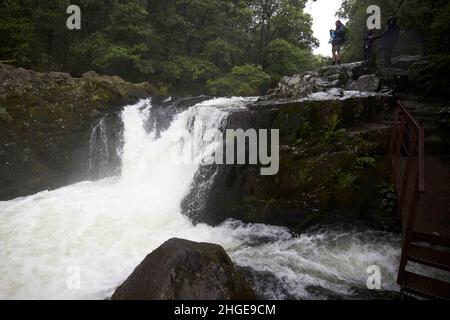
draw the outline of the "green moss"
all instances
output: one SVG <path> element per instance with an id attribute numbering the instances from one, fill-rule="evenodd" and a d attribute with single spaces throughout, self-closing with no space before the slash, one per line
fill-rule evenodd
<path id="1" fill-rule="evenodd" d="M 337 169 L 333 176 L 333 180 L 335 183 L 335 189 L 338 191 L 354 187 L 356 181 L 358 177 L 354 172 L 347 172 L 343 170 L 339 169 Z"/>
<path id="2" fill-rule="evenodd" d="M 311 183 L 313 180 L 312 174 L 311 173 L 311 169 L 307 167 L 302 168 L 301 166 L 300 168 L 298 168 L 297 174 L 295 178 L 295 182 L 296 186 L 301 192 L 305 192 L 308 191 L 308 187 Z"/>
<path id="3" fill-rule="evenodd" d="M 5 122 L 11 122 L 13 120 L 10 114 L 9 114 L 7 109 L 1 106 L 0 107 L 0 121 Z"/>
<path id="4" fill-rule="evenodd" d="M 366 157 L 360 157 L 356 159 L 356 162 L 354 166 L 354 170 L 361 170 L 365 168 L 374 168 L 376 164 L 376 159 L 372 157 L 364 156 Z"/>

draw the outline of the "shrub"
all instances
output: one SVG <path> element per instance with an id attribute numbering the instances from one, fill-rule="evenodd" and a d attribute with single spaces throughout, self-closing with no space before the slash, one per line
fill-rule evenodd
<path id="1" fill-rule="evenodd" d="M 252 65 L 244 65 L 242 66 L 237 66 L 232 69 L 230 73 L 223 77 L 216 80 L 209 80 L 207 86 L 211 94 L 216 95 L 224 95 L 229 96 L 233 95 L 246 96 L 254 96 L 259 95 L 267 91 L 271 81 L 271 77 L 266 73 L 262 69 L 260 66 Z"/>

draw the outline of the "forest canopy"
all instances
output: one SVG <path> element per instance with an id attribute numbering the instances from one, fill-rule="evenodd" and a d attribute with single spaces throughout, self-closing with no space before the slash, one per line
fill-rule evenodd
<path id="1" fill-rule="evenodd" d="M 315 66 L 320 60 L 312 54 L 312 49 L 319 44 L 313 36 L 311 16 L 304 12 L 306 0 L 82 0 L 75 1 L 61 0 L 37 1 L 33 0 L 4 0 L 1 5 L 0 34 L 0 61 L 41 71 L 67 71 L 76 76 L 92 69 L 100 74 L 119 75 L 130 81 L 150 81 L 163 93 L 183 90 L 190 93 L 196 92 L 216 94 L 255 94 L 262 92 L 285 75 L 301 72 Z M 66 29 L 67 8 L 71 3 L 81 7 L 81 30 L 70 30 Z"/>
<path id="2" fill-rule="evenodd" d="M 77 77 L 87 71 L 93 70 L 101 74 L 118 75 L 129 81 L 149 81 L 163 94 L 179 93 L 184 94 L 204 93 L 218 95 L 251 95 L 263 93 L 285 76 L 316 68 L 324 62 L 323 57 L 314 56 L 312 50 L 319 44 L 312 31 L 312 17 L 305 12 L 306 0 L 49 0 L 45 1 L 27 0 L 3 0 L 0 4 L 0 63 L 7 63 L 39 71 L 66 71 Z M 337 16 L 346 22 L 349 36 L 343 50 L 344 62 L 362 60 L 362 44 L 368 15 L 366 11 L 369 5 L 377 5 L 381 8 L 383 29 L 392 12 L 398 15 L 402 34 L 393 55 L 408 54 L 438 55 L 449 50 L 450 18 L 450 2 L 445 0 L 344 0 Z M 72 3 L 81 7 L 81 30 L 70 30 L 66 29 L 67 9 Z M 336 17 L 330 17 L 331 28 Z"/>

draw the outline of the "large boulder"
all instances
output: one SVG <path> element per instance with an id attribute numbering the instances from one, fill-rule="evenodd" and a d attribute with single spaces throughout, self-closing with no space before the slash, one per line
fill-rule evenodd
<path id="1" fill-rule="evenodd" d="M 294 98 L 303 97 L 317 91 L 316 82 L 319 78 L 317 72 L 306 72 L 302 74 L 297 74 L 290 77 L 286 77 L 282 78 L 278 85 L 275 89 L 270 92 L 270 98 Z"/>
<path id="2" fill-rule="evenodd" d="M 132 274 L 116 291 L 112 297 L 113 300 L 226 300 L 255 299 L 255 294 L 242 273 L 238 271 L 222 247 L 213 244 L 199 243 L 178 239 L 171 239 L 149 255 L 145 259 L 135 270 Z"/>
<path id="3" fill-rule="evenodd" d="M 379 89 L 380 85 L 380 78 L 378 77 L 374 74 L 368 74 L 370 75 L 365 75 L 360 77 L 357 81 L 353 81 L 348 85 L 348 89 L 366 92 L 371 92 L 376 91 Z"/>

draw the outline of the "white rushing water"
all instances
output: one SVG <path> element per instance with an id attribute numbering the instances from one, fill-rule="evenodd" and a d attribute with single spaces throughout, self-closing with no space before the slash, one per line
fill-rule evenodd
<path id="1" fill-rule="evenodd" d="M 173 155 L 186 159 L 193 157 L 201 160 L 210 157 L 221 140 L 210 136 L 187 137 L 181 133 L 201 125 L 209 129 L 220 128 L 227 118 L 229 107 L 243 107 L 244 98 L 221 98 L 204 102 L 177 115 L 169 128 L 159 138 L 145 129 L 145 123 L 152 115 L 151 104 L 149 100 L 125 108 L 122 116 L 124 124 L 124 145 L 122 155 L 122 176 L 93 182 L 83 182 L 56 190 L 0 203 L 0 299 L 104 299 L 110 297 L 114 291 L 149 253 L 171 237 L 222 244 L 238 265 L 274 274 L 278 284 L 276 288 L 256 283 L 257 291 L 268 298 L 322 298 L 305 290 L 311 285 L 327 288 L 335 292 L 346 294 L 353 287 L 364 287 L 368 276 L 365 270 L 371 265 L 379 265 L 383 273 L 383 289 L 396 291 L 395 279 L 398 256 L 399 240 L 388 234 L 373 232 L 330 230 L 294 237 L 284 228 L 260 225 L 247 225 L 232 220 L 216 228 L 204 225 L 194 226 L 181 212 L 181 202 L 188 193 L 199 168 L 198 164 L 183 165 L 174 163 Z M 74 290 L 69 286 L 74 270 L 80 271 L 81 287 Z"/>

